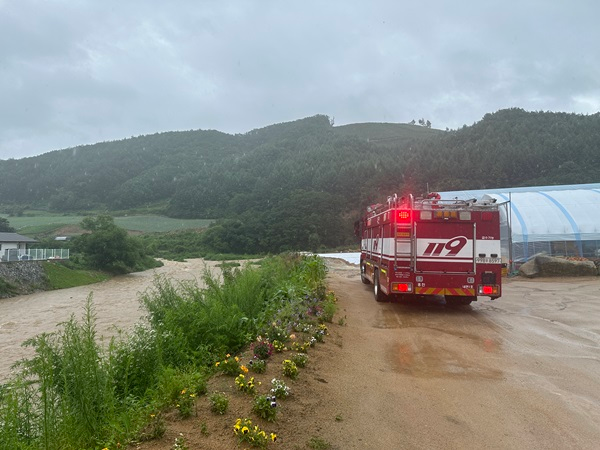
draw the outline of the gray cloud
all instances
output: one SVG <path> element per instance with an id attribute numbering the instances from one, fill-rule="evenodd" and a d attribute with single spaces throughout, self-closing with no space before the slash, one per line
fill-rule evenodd
<path id="1" fill-rule="evenodd" d="M 281 2 L 270 0 L 144 2 L 37 0 L 0 1 L 0 159 L 24 157 L 83 144 L 169 130 L 214 129 L 234 133 L 320 113 L 335 117 L 336 124 L 376 121 L 404 122 L 425 117 L 437 128 L 455 128 L 480 120 L 486 113 L 509 107 L 590 114 L 600 110 L 600 63 L 596 48 L 600 33 L 595 21 L 600 15 L 600 5 L 594 0 L 578 0 L 568 3 L 537 0 L 400 2 L 391 0 L 368 2 L 319 1 Z"/>

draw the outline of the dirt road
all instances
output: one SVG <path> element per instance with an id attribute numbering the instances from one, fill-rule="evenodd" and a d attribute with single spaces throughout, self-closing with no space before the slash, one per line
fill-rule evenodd
<path id="1" fill-rule="evenodd" d="M 184 262 L 163 261 L 165 265 L 154 270 L 120 276 L 104 282 L 92 285 L 54 291 L 49 291 L 0 300 L 0 383 L 8 378 L 11 366 L 17 361 L 33 353 L 21 346 L 22 342 L 40 333 L 55 331 L 58 323 L 68 320 L 73 313 L 79 321 L 82 316 L 87 297 L 92 292 L 97 318 L 97 330 L 100 335 L 108 338 L 116 334 L 117 328 L 125 330 L 139 320 L 143 313 L 140 309 L 139 294 L 151 286 L 155 276 L 161 274 L 175 280 L 201 279 L 204 267 L 214 268 L 216 263 L 197 259 Z"/>
<path id="2" fill-rule="evenodd" d="M 528 280 L 507 280 L 503 297 L 495 301 L 483 300 L 461 310 L 447 309 L 441 300 L 417 304 L 395 303 L 376 304 L 369 286 L 363 286 L 355 269 L 340 262 L 331 264 L 330 286 L 338 295 L 348 324 L 339 330 L 343 344 L 335 363 L 323 368 L 323 377 L 328 380 L 330 400 L 338 411 L 344 411 L 344 420 L 329 428 L 330 439 L 339 449 L 566 449 L 593 449 L 600 446 L 600 279 Z"/>

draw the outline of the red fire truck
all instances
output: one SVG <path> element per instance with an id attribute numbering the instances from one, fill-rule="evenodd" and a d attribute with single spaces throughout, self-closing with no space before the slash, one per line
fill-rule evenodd
<path id="1" fill-rule="evenodd" d="M 501 280 L 502 268 L 500 234 L 500 220 L 498 206 L 490 201 L 443 200 L 438 193 L 431 193 L 420 198 L 392 196 L 386 203 L 370 206 L 360 223 L 361 251 L 360 269 L 362 283 L 374 285 L 374 294 L 377 301 L 388 301 L 392 296 L 418 298 L 425 296 L 444 295 L 447 305 L 467 305 L 477 300 L 477 296 L 486 296 L 495 299 L 501 296 Z"/>

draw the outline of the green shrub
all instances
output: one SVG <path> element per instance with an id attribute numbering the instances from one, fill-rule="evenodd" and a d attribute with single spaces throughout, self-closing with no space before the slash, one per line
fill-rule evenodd
<path id="1" fill-rule="evenodd" d="M 331 323 L 336 312 L 338 308 L 337 300 L 333 292 L 328 292 L 325 297 L 325 299 L 323 302 L 323 306 L 322 321 Z"/>
<path id="2" fill-rule="evenodd" d="M 178 411 L 181 417 L 184 418 L 190 417 L 191 415 L 196 413 L 195 403 L 196 399 L 196 394 L 188 389 L 182 389 L 179 394 L 175 406 Z"/>
<path id="3" fill-rule="evenodd" d="M 275 421 L 277 416 L 277 404 L 275 396 L 259 395 L 255 397 L 252 410 L 260 417 L 270 422 Z"/>
<path id="4" fill-rule="evenodd" d="M 172 404 L 176 404 L 180 397 L 182 390 L 198 396 L 206 393 L 208 374 L 204 369 L 180 369 L 169 367 L 163 367 L 162 371 L 158 374 L 156 387 L 152 392 L 151 397 L 162 400 L 162 404 L 157 405 L 161 408 Z"/>
<path id="5" fill-rule="evenodd" d="M 1 278 L 0 279 L 0 298 L 5 297 L 9 297 L 18 294 L 18 289 L 12 284 L 8 282 Z"/>
<path id="6" fill-rule="evenodd" d="M 209 400 L 211 404 L 211 411 L 216 414 L 223 415 L 227 411 L 229 404 L 229 399 L 225 393 L 217 392 L 210 395 Z"/>
<path id="7" fill-rule="evenodd" d="M 108 361 L 96 340 L 95 323 L 95 314 L 90 293 L 85 308 L 81 325 L 72 316 L 56 334 L 48 335 L 42 334 L 26 342 L 25 345 L 33 347 L 36 353 L 35 357 L 22 363 L 23 373 L 30 381 L 37 381 L 35 397 L 39 396 L 44 419 L 41 436 L 34 434 L 29 438 L 38 438 L 46 442 L 59 439 L 66 439 L 65 447 L 86 448 L 93 446 L 97 438 L 105 432 L 107 425 L 116 413 L 118 403 L 113 390 Z M 26 412 L 19 412 L 32 419 L 36 416 L 26 406 Z"/>
<path id="8" fill-rule="evenodd" d="M 260 374 L 265 372 L 266 370 L 266 361 L 261 359 L 253 358 L 253 359 L 249 361 L 248 366 L 253 372 L 258 373 Z"/>
<path id="9" fill-rule="evenodd" d="M 305 367 L 308 361 L 308 355 L 305 353 L 297 353 L 293 355 L 292 355 L 291 359 L 293 363 L 297 366 L 301 368 Z"/>
<path id="10" fill-rule="evenodd" d="M 120 398 L 124 398 L 130 395 L 140 397 L 156 383 L 156 377 L 161 369 L 158 346 L 155 331 L 141 324 L 137 324 L 129 335 L 123 336 L 119 339 L 112 339 L 110 347 L 110 364 L 115 391 Z"/>

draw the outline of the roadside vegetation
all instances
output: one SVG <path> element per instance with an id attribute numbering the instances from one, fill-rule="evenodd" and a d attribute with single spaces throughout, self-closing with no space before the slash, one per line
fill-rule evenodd
<path id="1" fill-rule="evenodd" d="M 0 448 L 28 449 L 118 449 L 132 443 L 162 437 L 166 427 L 164 415 L 176 413 L 184 418 L 195 413 L 199 396 L 209 396 L 214 415 L 227 411 L 228 396 L 207 392 L 207 383 L 211 376 L 225 372 L 231 374 L 246 393 L 255 397 L 252 408 L 234 423 L 228 424 L 232 446 L 238 440 L 262 448 L 278 437 L 253 424 L 274 419 L 274 403 L 288 394 L 283 380 L 273 385 L 274 393 L 264 394 L 253 389 L 247 366 L 236 355 L 248 348 L 264 363 L 271 354 L 289 347 L 304 355 L 312 345 L 322 341 L 336 308 L 335 297 L 324 289 L 325 265 L 320 258 L 288 254 L 265 259 L 258 265 L 248 265 L 243 268 L 224 268 L 220 278 L 206 271 L 203 288 L 192 282 L 176 284 L 165 278 L 156 278 L 154 288 L 142 294 L 140 301 L 147 313 L 147 319 L 105 344 L 96 335 L 93 297 L 89 296 L 82 319 L 73 317 L 54 333 L 40 335 L 24 343 L 35 351 L 34 356 L 19 363 L 11 380 L 0 387 Z M 296 357 L 283 360 L 280 377 L 295 378 L 308 357 Z M 184 436 L 172 448 L 185 448 Z"/>

